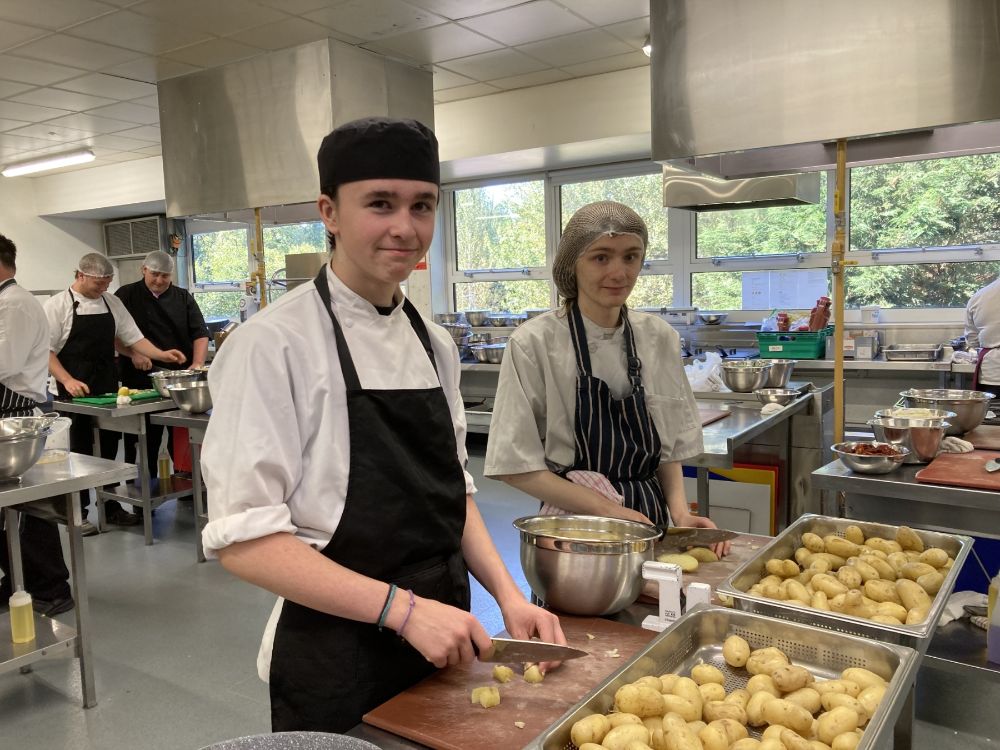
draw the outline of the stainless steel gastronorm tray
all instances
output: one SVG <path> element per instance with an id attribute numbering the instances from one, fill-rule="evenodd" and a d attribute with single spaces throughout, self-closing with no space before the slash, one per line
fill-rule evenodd
<path id="1" fill-rule="evenodd" d="M 864 667 L 889 680 L 889 687 L 857 746 L 857 750 L 892 748 L 893 729 L 915 679 L 918 656 L 914 650 L 898 645 L 874 642 L 853 636 L 784 620 L 777 620 L 754 613 L 702 605 L 685 614 L 622 667 L 594 689 L 527 747 L 537 750 L 576 750 L 570 739 L 570 730 L 576 721 L 594 713 L 608 713 L 613 705 L 615 692 L 622 686 L 645 676 L 674 672 L 687 675 L 700 660 L 717 667 L 724 673 L 726 692 L 745 687 L 750 676 L 745 669 L 728 667 L 722 656 L 722 644 L 729 635 L 741 635 L 753 649 L 775 646 L 784 651 L 791 661 L 808 669 L 818 679 L 834 679 L 847 667 Z M 760 735 L 756 729 L 748 727 L 752 736 Z"/>
<path id="2" fill-rule="evenodd" d="M 893 344 L 885 347 L 883 351 L 886 360 L 893 361 L 898 360 L 921 361 L 935 361 L 941 358 L 943 347 L 942 345 L 921 344 Z"/>
<path id="3" fill-rule="evenodd" d="M 810 532 L 823 536 L 830 534 L 842 536 L 848 525 L 857 525 L 867 538 L 874 536 L 894 540 L 898 526 L 807 514 L 800 518 L 733 573 L 717 590 L 718 594 L 730 596 L 737 608 L 893 643 L 910 646 L 924 652 L 972 545 L 972 539 L 966 536 L 913 529 L 926 545 L 944 549 L 955 561 L 933 601 L 927 618 L 921 624 L 896 626 L 874 622 L 863 618 L 774 600 L 748 593 L 749 589 L 765 575 L 764 567 L 767 560 L 773 558 L 793 558 L 795 550 L 800 547 L 802 534 Z"/>

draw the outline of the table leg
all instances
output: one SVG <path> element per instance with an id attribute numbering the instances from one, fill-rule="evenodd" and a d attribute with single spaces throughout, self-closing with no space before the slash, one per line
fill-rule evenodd
<path id="1" fill-rule="evenodd" d="M 80 661 L 80 668 L 84 708 L 90 708 L 97 704 L 95 680 L 93 673 L 90 632 L 89 603 L 87 595 L 85 563 L 81 527 L 82 519 L 79 492 L 66 495 L 68 527 L 72 580 L 72 592 L 75 603 L 75 610 L 77 637 L 77 655 Z"/>
<path id="2" fill-rule="evenodd" d="M 9 507 L 4 509 L 4 515 L 8 546 L 8 553 L 12 583 L 11 591 L 16 591 L 24 587 L 22 559 L 21 554 L 19 528 L 20 513 L 14 509 Z"/>
<path id="3" fill-rule="evenodd" d="M 700 516 L 708 517 L 710 512 L 709 491 L 709 469 L 705 467 L 697 467 L 696 472 L 696 482 L 698 501 L 698 511 Z"/>
<path id="4" fill-rule="evenodd" d="M 913 743 L 913 730 L 915 718 L 915 685 L 911 685 L 907 693 L 903 707 L 893 729 L 893 750 L 911 750 Z"/>
<path id="5" fill-rule="evenodd" d="M 143 510 L 143 520 L 145 545 L 153 545 L 152 523 L 151 484 L 151 478 L 149 468 L 149 459 L 146 441 L 146 431 L 147 427 L 145 418 L 140 418 L 139 422 L 137 443 L 139 463 L 138 468 L 139 474 L 138 479 L 140 484 L 141 506 Z"/>
<path id="6" fill-rule="evenodd" d="M 200 459 L 201 445 L 189 441 L 191 459 L 192 464 L 193 500 L 194 523 L 196 539 L 197 562 L 206 562 L 202 540 L 202 517 L 205 512 L 205 504 L 201 471 L 200 466 Z"/>

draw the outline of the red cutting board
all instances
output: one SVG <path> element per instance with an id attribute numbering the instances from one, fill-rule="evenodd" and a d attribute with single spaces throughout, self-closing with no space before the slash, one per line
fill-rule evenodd
<path id="1" fill-rule="evenodd" d="M 701 424 L 703 427 L 729 416 L 731 412 L 722 410 L 698 408 Z"/>
<path id="2" fill-rule="evenodd" d="M 546 675 L 543 682 L 535 685 L 523 682 L 520 666 L 514 666 L 515 677 L 503 686 L 492 679 L 493 664 L 477 662 L 448 668 L 440 671 L 366 714 L 365 722 L 424 745 L 441 750 L 506 750 L 523 747 L 544 731 L 594 687 L 619 668 L 657 634 L 651 631 L 600 618 L 586 618 L 561 615 L 560 620 L 569 645 L 588 651 L 592 655 L 568 661 Z M 471 704 L 470 695 L 474 687 L 496 685 L 501 693 L 501 705 L 488 709 Z M 514 722 L 525 722 L 522 730 Z M 616 648 L 618 657 L 609 656 Z"/>
<path id="3" fill-rule="evenodd" d="M 925 468 L 917 472 L 915 477 L 918 482 L 995 491 L 1000 492 L 1000 472 L 992 473 L 986 472 L 984 466 L 990 460 L 1000 458 L 1000 452 L 975 450 L 969 453 L 959 454 L 940 454 Z"/>
<path id="4" fill-rule="evenodd" d="M 1000 450 L 1000 426 L 982 425 L 963 435 L 963 439 L 971 442 L 974 448 L 982 450 Z"/>

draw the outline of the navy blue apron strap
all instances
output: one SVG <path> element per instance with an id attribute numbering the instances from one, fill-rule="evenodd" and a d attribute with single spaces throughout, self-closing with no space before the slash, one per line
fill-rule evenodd
<path id="1" fill-rule="evenodd" d="M 621 317 L 623 325 L 624 341 L 628 376 L 634 392 L 636 388 L 641 388 L 641 362 L 637 355 L 632 328 L 627 313 L 627 308 L 623 305 L 621 313 Z"/>
<path id="2" fill-rule="evenodd" d="M 569 325 L 571 337 L 575 344 L 574 349 L 576 356 L 577 368 L 579 375 L 590 376 L 592 371 L 586 335 L 586 331 L 581 313 L 577 304 L 574 300 L 569 305 L 570 310 L 567 318 Z"/>

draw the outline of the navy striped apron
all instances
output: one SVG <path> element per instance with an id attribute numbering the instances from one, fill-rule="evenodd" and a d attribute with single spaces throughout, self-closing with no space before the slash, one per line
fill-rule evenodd
<path id="1" fill-rule="evenodd" d="M 16 392 L 0 383 L 0 418 L 7 417 L 16 417 L 31 416 L 34 412 L 36 405 L 35 401 Z M 17 282 L 12 278 L 0 284 L 0 293 Z"/>
<path id="2" fill-rule="evenodd" d="M 647 408 L 644 389 L 641 380 L 641 363 L 637 355 L 632 331 L 625 306 L 621 312 L 628 374 L 632 389 L 630 394 L 620 400 L 615 398 L 606 382 L 593 376 L 582 313 L 574 302 L 568 320 L 576 357 L 578 375 L 576 391 L 575 422 L 575 463 L 571 470 L 585 470 L 603 474 L 623 497 L 627 507 L 642 513 L 656 524 L 669 524 L 669 518 L 657 473 L 660 460 L 661 443 Z"/>

